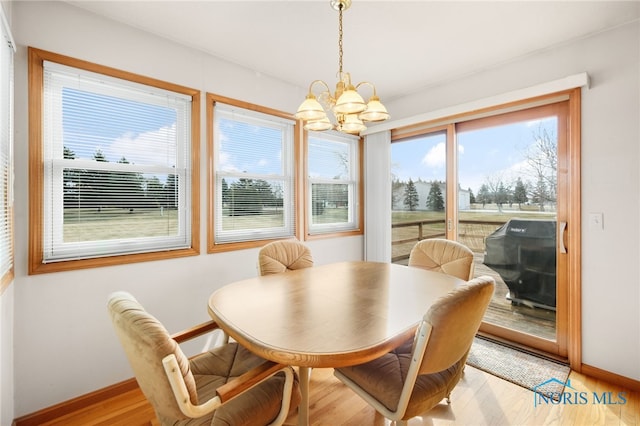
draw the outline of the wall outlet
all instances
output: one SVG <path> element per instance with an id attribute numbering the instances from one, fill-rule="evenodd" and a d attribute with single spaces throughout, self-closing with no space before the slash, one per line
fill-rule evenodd
<path id="1" fill-rule="evenodd" d="M 603 213 L 589 213 L 589 229 L 594 230 L 602 230 L 604 229 L 603 218 Z"/>

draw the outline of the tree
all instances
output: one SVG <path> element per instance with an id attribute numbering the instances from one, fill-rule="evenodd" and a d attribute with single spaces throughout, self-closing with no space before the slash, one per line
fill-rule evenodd
<path id="1" fill-rule="evenodd" d="M 177 174 L 170 174 L 167 176 L 167 180 L 164 186 L 164 203 L 165 207 L 170 208 L 177 208 L 178 204 L 178 189 Z"/>
<path id="2" fill-rule="evenodd" d="M 269 183 L 263 180 L 256 180 L 244 178 L 240 178 L 237 182 L 233 182 L 230 186 L 229 191 L 229 199 L 230 215 L 234 216 L 255 215 L 262 213 L 264 203 L 273 198 Z"/>
<path id="3" fill-rule="evenodd" d="M 469 186 L 468 190 L 469 194 L 469 201 L 471 204 L 475 204 L 476 202 L 476 198 L 471 188 Z"/>
<path id="4" fill-rule="evenodd" d="M 419 197 L 414 182 L 410 178 L 405 187 L 404 196 L 404 200 L 403 202 L 406 208 L 407 207 L 409 211 L 415 211 L 419 204 Z"/>
<path id="5" fill-rule="evenodd" d="M 557 136 L 553 129 L 548 129 L 541 124 L 533 132 L 533 138 L 535 142 L 528 150 L 525 154 L 525 158 L 533 174 L 532 179 L 536 182 L 536 186 L 544 185 L 547 201 L 555 202 L 557 191 Z"/>
<path id="6" fill-rule="evenodd" d="M 502 181 L 500 181 L 495 191 L 494 196 L 494 201 L 497 206 L 499 211 L 502 212 L 502 208 L 503 204 L 508 203 L 511 197 L 511 193 L 510 188 L 506 186 Z"/>
<path id="7" fill-rule="evenodd" d="M 440 182 L 434 180 L 431 183 L 430 191 L 429 192 L 426 203 L 426 207 L 430 210 L 437 211 L 444 211 L 444 201 L 442 192 L 440 188 Z"/>
<path id="8" fill-rule="evenodd" d="M 522 203 L 526 203 L 528 201 L 527 190 L 526 186 L 522 181 L 520 177 L 518 177 L 515 186 L 513 194 L 513 201 L 517 203 L 520 209 Z"/>
<path id="9" fill-rule="evenodd" d="M 493 202 L 493 198 L 490 190 L 487 184 L 482 184 L 476 197 L 476 202 L 481 203 L 484 209 L 485 205 L 485 204 Z"/>
<path id="10" fill-rule="evenodd" d="M 550 201 L 550 197 L 548 191 L 545 179 L 542 177 L 540 177 L 537 182 L 536 185 L 532 191 L 531 198 L 533 202 L 539 205 L 539 210 L 544 212 L 544 206 L 545 202 Z"/>
<path id="11" fill-rule="evenodd" d="M 83 176 L 87 171 L 70 168 L 65 168 L 63 171 L 63 198 L 64 208 L 79 207 L 83 189 Z M 75 152 L 66 147 L 63 147 L 63 158 L 67 160 L 73 160 L 77 158 Z"/>

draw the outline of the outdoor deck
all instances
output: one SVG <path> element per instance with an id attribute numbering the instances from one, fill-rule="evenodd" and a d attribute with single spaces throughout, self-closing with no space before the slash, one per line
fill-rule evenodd
<path id="1" fill-rule="evenodd" d="M 488 275 L 493 277 L 496 283 L 496 287 L 492 301 L 485 315 L 485 321 L 491 323 L 550 340 L 555 340 L 555 312 L 540 308 L 535 308 L 521 305 L 517 306 L 513 305 L 507 298 L 509 290 L 507 286 L 501 278 L 499 274 L 483 264 L 483 253 L 475 253 L 475 276 Z M 406 265 L 409 259 L 394 262 Z"/>

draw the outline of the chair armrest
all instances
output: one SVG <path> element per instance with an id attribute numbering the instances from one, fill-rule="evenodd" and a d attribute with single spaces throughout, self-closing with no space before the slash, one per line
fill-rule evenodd
<path id="1" fill-rule="evenodd" d="M 190 328 L 176 333 L 171 336 L 177 343 L 182 343 L 186 341 L 207 333 L 220 328 L 219 326 L 214 320 L 199 324 Z"/>
<path id="2" fill-rule="evenodd" d="M 278 417 L 279 421 L 277 424 L 281 424 L 288 412 L 293 388 L 294 377 L 293 368 L 268 361 L 223 385 L 217 389 L 218 395 L 199 405 L 193 405 L 174 354 L 170 354 L 162 359 L 163 366 L 177 403 L 182 413 L 191 418 L 199 418 L 212 412 L 218 408 L 225 402 L 281 371 L 285 372 L 285 381 L 281 411 Z"/>
<path id="3" fill-rule="evenodd" d="M 283 370 L 290 367 L 270 361 L 267 361 L 262 364 L 248 371 L 242 375 L 218 387 L 216 391 L 220 399 L 223 403 L 231 399 L 254 386 L 262 381 Z"/>

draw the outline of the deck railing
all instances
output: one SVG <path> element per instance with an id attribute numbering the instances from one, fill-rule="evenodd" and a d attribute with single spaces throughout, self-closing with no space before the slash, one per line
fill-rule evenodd
<path id="1" fill-rule="evenodd" d="M 401 262 L 409 258 L 409 254 L 412 247 L 419 241 L 430 238 L 441 238 L 445 236 L 445 225 L 446 221 L 442 219 L 432 219 L 398 223 L 392 224 L 392 262 Z M 458 223 L 458 241 L 465 245 L 475 252 L 482 253 L 485 249 L 485 238 L 506 222 L 504 221 L 468 220 L 460 220 Z"/>

